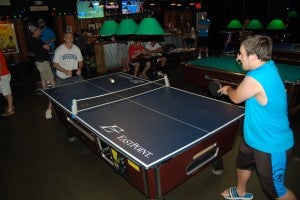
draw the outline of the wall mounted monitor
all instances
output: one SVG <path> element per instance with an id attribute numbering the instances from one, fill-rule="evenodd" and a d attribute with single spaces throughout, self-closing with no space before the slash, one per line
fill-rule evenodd
<path id="1" fill-rule="evenodd" d="M 142 13 L 143 9 L 143 3 L 138 0 L 122 0 L 122 14 L 131 14 Z"/>
<path id="2" fill-rule="evenodd" d="M 100 6 L 99 1 L 77 1 L 77 17 L 80 19 L 96 18 L 100 18 L 104 17 L 104 9 L 103 5 L 101 5 Z"/>

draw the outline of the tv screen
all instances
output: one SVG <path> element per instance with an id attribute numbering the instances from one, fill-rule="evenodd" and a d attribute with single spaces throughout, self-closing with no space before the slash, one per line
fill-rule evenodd
<path id="1" fill-rule="evenodd" d="M 79 19 L 96 18 L 100 18 L 104 17 L 104 10 L 103 5 L 101 5 L 100 6 L 99 1 L 77 1 L 77 16 Z"/>
<path id="2" fill-rule="evenodd" d="M 143 4 L 138 0 L 122 0 L 122 14 L 131 14 L 142 13 L 143 8 Z"/>
<path id="3" fill-rule="evenodd" d="M 119 4 L 115 4 L 109 5 L 111 4 L 106 4 L 104 8 L 106 9 L 104 9 L 105 13 L 105 16 L 114 15 L 120 14 L 120 11 Z"/>

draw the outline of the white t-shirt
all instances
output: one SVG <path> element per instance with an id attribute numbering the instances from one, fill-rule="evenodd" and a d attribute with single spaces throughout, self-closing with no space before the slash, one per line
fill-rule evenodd
<path id="1" fill-rule="evenodd" d="M 159 43 L 155 43 L 154 47 L 153 45 L 152 47 L 151 42 L 148 42 L 145 47 L 147 49 L 151 51 L 153 51 L 159 48 L 161 48 L 161 45 Z"/>
<path id="2" fill-rule="evenodd" d="M 66 48 L 65 44 L 63 44 L 56 48 L 54 55 L 53 62 L 57 63 L 63 68 L 67 70 L 73 70 L 78 69 L 78 63 L 84 60 L 83 59 L 80 49 L 77 46 L 73 44 L 71 49 Z M 70 77 L 72 75 L 68 75 L 68 76 L 64 73 L 58 70 L 56 70 L 56 72 L 57 76 L 63 79 Z"/>

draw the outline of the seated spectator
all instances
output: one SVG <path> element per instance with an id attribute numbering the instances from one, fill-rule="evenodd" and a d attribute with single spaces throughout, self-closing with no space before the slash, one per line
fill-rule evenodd
<path id="1" fill-rule="evenodd" d="M 165 67 L 166 63 L 167 60 L 165 56 L 163 56 L 162 51 L 163 53 L 163 49 L 161 45 L 155 41 L 150 41 L 146 44 L 145 48 L 147 49 L 147 54 L 151 57 L 158 57 L 156 61 L 159 65 L 160 63 L 160 67 Z"/>
<path id="2" fill-rule="evenodd" d="M 130 64 L 134 66 L 134 71 L 133 75 L 137 77 L 140 67 L 144 67 L 142 70 L 142 71 L 139 76 L 142 78 L 144 78 L 148 79 L 148 77 L 146 74 L 146 73 L 150 68 L 150 63 L 149 59 L 145 57 L 146 53 L 146 49 L 142 46 L 140 41 L 135 40 L 133 44 L 129 46 L 129 60 Z"/>

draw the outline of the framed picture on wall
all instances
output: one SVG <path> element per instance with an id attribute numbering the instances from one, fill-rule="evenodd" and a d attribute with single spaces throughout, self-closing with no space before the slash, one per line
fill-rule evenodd
<path id="1" fill-rule="evenodd" d="M 18 53 L 19 51 L 16 36 L 14 26 L 14 24 L 10 23 L 6 23 L 8 24 L 0 24 L 0 48 L 1 48 L 3 53 L 6 54 Z"/>
<path id="2" fill-rule="evenodd" d="M 88 29 L 91 33 L 92 32 L 96 29 L 96 25 L 94 24 L 90 24 L 88 25 Z"/>

